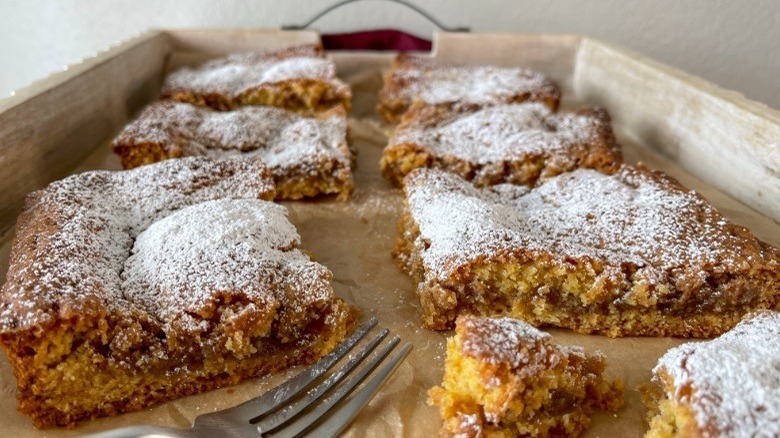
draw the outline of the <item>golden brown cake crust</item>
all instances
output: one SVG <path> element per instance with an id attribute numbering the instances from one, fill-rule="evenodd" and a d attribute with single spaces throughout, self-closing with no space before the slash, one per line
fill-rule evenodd
<path id="1" fill-rule="evenodd" d="M 780 436 L 780 381 L 777 376 L 780 368 L 780 312 L 762 311 L 749 315 L 733 329 L 716 339 L 706 342 L 684 344 L 669 351 L 661 358 L 654 369 L 651 384 L 641 389 L 650 414 L 650 430 L 647 437 L 678 436 L 684 437 L 695 436 L 708 437 L 731 436 Z"/>
<path id="2" fill-rule="evenodd" d="M 0 341 L 17 376 L 19 407 L 39 427 L 71 425 L 80 420 L 138 409 L 167 400 L 313 360 L 331 349 L 346 335 L 355 317 L 354 310 L 333 295 L 328 269 L 313 262 L 298 249 L 299 239 L 282 206 L 268 202 L 275 195 L 271 176 L 260 160 L 216 160 L 194 157 L 157 163 L 124 172 L 99 171 L 85 172 L 54 183 L 30 195 L 18 223 L 6 282 L 0 292 Z"/>
<path id="3" fill-rule="evenodd" d="M 339 105 L 346 110 L 350 109 L 351 92 L 348 86 L 335 77 L 335 64 L 326 57 L 321 45 L 303 45 L 276 50 L 233 54 L 213 60 L 197 67 L 185 67 L 170 74 L 163 85 L 162 97 L 221 110 L 234 109 L 243 105 L 272 105 L 307 114 L 317 113 Z"/>
<path id="4" fill-rule="evenodd" d="M 529 69 L 516 67 L 512 68 L 491 66 L 464 66 L 437 64 L 433 60 L 400 53 L 394 60 L 392 68 L 385 76 L 378 107 L 378 112 L 387 123 L 398 123 L 415 101 L 428 106 L 439 106 L 452 109 L 465 110 L 505 103 L 517 103 L 527 101 L 535 101 L 545 103 L 552 111 L 558 108 L 560 97 L 560 91 L 554 82 L 540 73 Z"/>
<path id="5" fill-rule="evenodd" d="M 507 183 L 534 185 L 538 179 L 545 179 L 579 167 L 592 168 L 608 173 L 615 171 L 623 158 L 611 128 L 609 115 L 604 109 L 596 108 L 570 112 L 555 113 L 539 102 L 527 102 L 518 104 L 502 104 L 469 111 L 453 111 L 447 108 L 415 104 L 391 137 L 380 162 L 383 176 L 399 187 L 403 179 L 413 168 L 426 167 L 444 169 L 457 174 L 479 186 Z"/>
<path id="6" fill-rule="evenodd" d="M 343 199 L 348 198 L 353 186 L 351 155 L 346 139 L 347 123 L 345 110 L 340 107 L 333 108 L 314 117 L 308 117 L 281 108 L 262 106 L 249 106 L 222 112 L 175 101 L 159 101 L 148 106 L 137 119 L 127 125 L 112 143 L 113 151 L 120 156 L 124 168 L 128 169 L 166 159 L 190 156 L 205 156 L 217 159 L 244 157 L 252 159 L 261 158 L 269 168 L 276 184 L 276 199 L 296 199 L 324 194 L 334 194 Z"/>
<path id="7" fill-rule="evenodd" d="M 480 189 L 454 175 L 435 170 L 417 169 L 408 176 L 405 183 L 407 210 L 400 224 L 401 234 L 395 253 L 401 266 L 417 279 L 425 326 L 435 329 L 449 329 L 458 314 L 514 315 L 535 324 L 565 327 L 584 333 L 599 333 L 614 336 L 636 335 L 710 337 L 725 332 L 750 310 L 780 307 L 780 250 L 755 238 L 747 229 L 729 222 L 701 196 L 683 187 L 669 176 L 640 167 L 623 165 L 613 176 L 585 169 L 559 175 L 532 189 L 521 186 L 501 185 Z"/>
<path id="8" fill-rule="evenodd" d="M 477 437 L 488 436 L 514 437 L 525 436 L 577 436 L 589 426 L 591 412 L 598 408 L 615 412 L 622 404 L 623 382 L 606 380 L 603 376 L 606 361 L 600 353 L 586 354 L 581 347 L 565 347 L 554 344 L 549 335 L 518 319 L 460 316 L 457 321 L 454 338 L 449 339 L 443 385 L 430 390 L 431 402 L 439 406 L 443 421 L 441 436 Z"/>

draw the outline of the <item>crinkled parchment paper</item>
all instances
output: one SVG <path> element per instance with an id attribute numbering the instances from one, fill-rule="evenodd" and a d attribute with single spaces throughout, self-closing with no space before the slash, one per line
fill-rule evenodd
<path id="1" fill-rule="evenodd" d="M 396 223 L 402 204 L 402 195 L 380 177 L 378 163 L 388 127 L 381 124 L 374 110 L 378 90 L 381 85 L 381 71 L 389 65 L 390 55 L 341 54 L 337 56 L 341 76 L 353 86 L 354 104 L 350 121 L 351 139 L 357 150 L 356 189 L 351 201 L 288 202 L 290 217 L 302 235 L 303 247 L 311 251 L 315 258 L 333 271 L 335 289 L 339 295 L 362 309 L 364 316 L 375 315 L 383 325 L 413 344 L 414 350 L 382 390 L 362 412 L 347 432 L 346 436 L 397 436 L 428 437 L 436 435 L 439 425 L 438 411 L 426 404 L 428 388 L 439 383 L 443 372 L 446 333 L 431 332 L 421 327 L 414 283 L 396 267 L 390 253 L 397 235 Z M 295 374 L 295 370 L 163 404 L 147 410 L 89 422 L 73 430 L 36 430 L 27 417 L 16 411 L 16 382 L 5 356 L 0 354 L 0 435 L 17 438 L 50 436 L 67 437 L 126 425 L 149 424 L 188 427 L 197 415 L 233 406 L 257 395 Z M 600 350 L 607 356 L 609 377 L 622 379 L 626 383 L 625 406 L 616 414 L 597 413 L 586 436 L 641 436 L 646 427 L 644 422 L 645 412 L 635 387 L 649 379 L 651 370 L 659 356 L 683 340 L 656 338 L 611 338 L 579 335 L 565 330 L 550 330 L 557 342 L 568 345 L 580 345 L 591 351 Z M 642 161 L 671 173 L 687 185 L 700 191 L 732 219 L 750 228 L 760 237 L 776 244 L 780 241 L 779 225 L 686 173 L 674 164 L 627 140 L 628 136 L 619 134 L 627 161 Z M 120 169 L 119 160 L 104 146 L 85 161 L 77 171 L 97 168 Z M 8 264 L 8 247 L 7 243 L 0 253 L 0 265 L 4 274 Z M 572 96 L 566 95 L 565 107 L 582 106 Z"/>

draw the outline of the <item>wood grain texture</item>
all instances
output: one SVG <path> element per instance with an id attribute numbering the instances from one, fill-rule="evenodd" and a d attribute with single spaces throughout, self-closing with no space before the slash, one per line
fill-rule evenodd
<path id="1" fill-rule="evenodd" d="M 165 30 L 171 41 L 171 52 L 166 67 L 167 72 L 183 66 L 196 65 L 216 57 L 231 53 L 258 50 L 268 50 L 306 44 L 316 44 L 320 43 L 319 33 L 311 30 L 289 31 L 280 31 L 276 29 L 185 29 L 175 30 Z"/>
<path id="2" fill-rule="evenodd" d="M 574 90 L 580 98 L 607 107 L 616 123 L 628 128 L 630 134 L 639 142 L 659 151 L 691 173 L 777 221 L 780 221 L 780 112 L 748 99 L 737 93 L 724 90 L 708 82 L 625 50 L 586 38 L 581 43 L 574 72 Z"/>
<path id="3" fill-rule="evenodd" d="M 281 31 L 277 29 L 167 29 L 163 31 L 171 38 L 172 50 L 185 52 L 190 51 L 220 54 L 261 49 L 274 49 L 303 44 L 320 44 L 319 32 L 312 30 Z"/>
<path id="4" fill-rule="evenodd" d="M 524 66 L 544 72 L 559 84 L 565 92 L 571 89 L 571 80 L 581 36 L 571 35 L 499 33 L 461 33 L 435 32 L 433 42 L 433 57 L 444 62 L 471 64 L 488 64 L 502 66 Z"/>
<path id="5" fill-rule="evenodd" d="M 159 32 L 149 32 L 20 90 L 15 96 L 0 102 L 0 179 L 2 186 L 0 193 L 0 233 L 5 234 L 12 227 L 26 195 L 54 180 L 65 176 L 92 151 L 120 128 L 130 115 L 159 93 L 165 54 L 169 51 L 167 36 Z"/>

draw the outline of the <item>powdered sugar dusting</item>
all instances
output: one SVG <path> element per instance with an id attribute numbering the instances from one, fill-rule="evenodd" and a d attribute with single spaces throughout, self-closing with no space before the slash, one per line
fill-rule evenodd
<path id="1" fill-rule="evenodd" d="M 463 316 L 457 320 L 456 329 L 460 339 L 463 352 L 494 365 L 505 364 L 515 369 L 529 365 L 541 364 L 556 348 L 551 342 L 551 336 L 518 319 L 506 317 L 489 318 L 485 317 Z"/>
<path id="2" fill-rule="evenodd" d="M 294 300 L 299 307 L 308 307 L 317 301 L 324 302 L 330 299 L 332 292 L 328 281 L 330 274 L 327 268 L 312 261 L 297 248 L 300 238 L 295 228 L 288 220 L 286 207 L 267 201 L 248 199 L 239 200 L 223 199 L 201 203 L 178 211 L 156 222 L 137 236 L 130 256 L 124 264 L 122 289 L 126 297 L 163 321 L 173 321 L 192 330 L 197 330 L 199 319 L 190 315 L 199 312 L 203 305 L 221 294 L 238 294 L 260 308 L 276 308 L 282 303 L 289 307 Z M 296 296 L 295 300 L 286 299 L 285 294 Z"/>
<path id="3" fill-rule="evenodd" d="M 515 186 L 501 185 L 480 190 L 457 176 L 434 170 L 418 170 L 406 179 L 408 208 L 421 233 L 415 244 L 421 255 L 428 279 L 444 281 L 456 269 L 477 259 L 522 250 L 532 255 L 549 254 L 560 260 L 583 257 L 595 259 L 614 267 L 619 275 L 621 266 L 632 263 L 636 269 L 632 280 L 669 281 L 668 276 L 691 275 L 694 282 L 707 269 L 723 272 L 736 272 L 747 269 L 756 253 L 754 240 L 733 234 L 726 219 L 696 193 L 682 189 L 665 179 L 646 170 L 624 165 L 615 175 L 609 176 L 592 170 L 582 169 L 555 177 L 529 191 Z"/>
<path id="4" fill-rule="evenodd" d="M 553 113 L 546 105 L 536 102 L 486 107 L 474 112 L 454 116 L 432 126 L 412 124 L 400 126 L 390 141 L 389 147 L 408 143 L 422 145 L 429 149 L 437 156 L 452 156 L 478 164 L 486 164 L 530 156 L 550 154 L 566 150 L 573 146 L 595 141 L 595 131 L 603 121 L 592 116 L 573 113 Z"/>
<path id="5" fill-rule="evenodd" d="M 780 312 L 762 311 L 749 316 L 730 331 L 718 338 L 709 342 L 684 344 L 667 352 L 660 360 L 653 372 L 665 370 L 673 380 L 678 392 L 669 396 L 690 405 L 700 426 L 710 431 L 703 436 L 730 436 L 735 437 L 780 436 L 780 342 Z"/>
<path id="6" fill-rule="evenodd" d="M 320 171 L 323 163 L 337 162 L 345 170 L 351 167 L 351 158 L 346 139 L 347 122 L 344 113 L 338 110 L 331 111 L 318 117 L 308 117 L 276 107 L 256 106 L 242 107 L 232 111 L 221 112 L 184 103 L 169 101 L 160 101 L 150 105 L 137 119 L 125 127 L 113 143 L 114 147 L 132 147 L 140 144 L 153 143 L 184 156 L 208 156 L 214 158 L 239 157 L 261 157 L 276 177 L 283 177 L 293 168 L 313 172 Z"/>
<path id="7" fill-rule="evenodd" d="M 516 67 L 505 68 L 493 66 L 457 66 L 437 65 L 414 57 L 409 67 L 403 66 L 392 71 L 393 81 L 403 84 L 397 91 L 399 97 L 412 101 L 418 99 L 430 105 L 452 103 L 481 105 L 509 101 L 518 95 L 544 93 L 554 95 L 558 94 L 557 87 L 544 75 L 531 69 Z"/>
<path id="8" fill-rule="evenodd" d="M 6 283 L 0 296 L 0 329 L 5 330 L 22 329 L 51 322 L 58 317 L 58 313 L 67 314 L 94 309 L 96 303 L 105 309 L 135 307 L 134 303 L 125 296 L 120 275 L 130 254 L 134 239 L 152 224 L 179 209 L 208 200 L 224 198 L 273 198 L 273 183 L 263 164 L 257 160 L 227 160 L 215 162 L 204 158 L 187 158 L 179 160 L 171 160 L 124 172 L 96 171 L 81 173 L 53 183 L 46 188 L 30 195 L 26 208 L 19 221 Z M 177 312 L 182 308 L 170 308 L 164 312 Z"/>
<path id="9" fill-rule="evenodd" d="M 169 74 L 163 86 L 164 94 L 180 89 L 186 89 L 198 93 L 213 93 L 225 95 L 234 98 L 249 90 L 263 85 L 298 79 L 311 79 L 329 82 L 341 89 L 346 85 L 335 77 L 335 64 L 321 52 L 313 47 L 303 46 L 303 47 L 270 52 L 251 52 L 234 54 L 208 62 L 198 67 L 186 67 Z"/>

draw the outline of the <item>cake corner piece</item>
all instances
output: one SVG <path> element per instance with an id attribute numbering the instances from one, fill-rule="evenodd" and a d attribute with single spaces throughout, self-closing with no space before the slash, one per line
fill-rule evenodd
<path id="1" fill-rule="evenodd" d="M 462 316 L 457 319 L 455 335 L 447 340 L 447 352 L 443 383 L 429 391 L 429 404 L 438 406 L 442 419 L 441 436 L 477 437 L 484 436 L 578 436 L 589 426 L 591 413 L 597 409 L 615 412 L 623 405 L 623 384 L 620 380 L 611 381 L 604 378 L 605 359 L 600 353 L 586 354 L 580 347 L 565 347 L 554 344 L 549 335 L 520 320 L 505 317 L 499 318 Z"/>
<path id="2" fill-rule="evenodd" d="M 470 109 L 504 103 L 516 103 L 526 101 L 542 102 L 554 111 L 558 108 L 560 100 L 560 89 L 553 80 L 541 73 L 527 68 L 517 67 L 479 66 L 438 64 L 436 60 L 407 54 L 398 54 L 394 60 L 391 68 L 384 76 L 377 112 L 388 123 L 398 123 L 414 103 L 447 108 Z"/>
<path id="3" fill-rule="evenodd" d="M 301 238 L 288 218 L 286 207 L 269 201 L 274 197 L 273 182 L 261 161 L 185 158 L 157 163 L 122 172 L 94 171 L 73 175 L 31 195 L 18 222 L 7 279 L 0 292 L 0 345 L 6 352 L 17 379 L 19 410 L 30 416 L 35 427 L 71 426 L 83 420 L 139 410 L 162 402 L 239 382 L 292 366 L 311 363 L 334 348 L 354 328 L 358 310 L 334 295 L 329 269 L 311 260 L 299 247 Z"/>
<path id="4" fill-rule="evenodd" d="M 265 105 L 281 107 L 306 114 L 315 114 L 336 106 L 349 110 L 352 96 L 350 87 L 336 77 L 334 61 L 328 58 L 320 45 L 305 45 L 254 52 L 236 53 L 212 60 L 195 67 L 184 67 L 171 73 L 164 82 L 160 97 L 207 107 L 222 111 L 234 109 L 244 105 Z"/>
<path id="5" fill-rule="evenodd" d="M 353 189 L 352 155 L 348 145 L 346 111 L 340 107 L 331 108 L 314 116 L 307 116 L 281 108 L 266 106 L 246 106 L 230 111 L 218 111 L 185 103 L 167 100 L 152 103 L 132 122 L 125 127 L 112 142 L 112 150 L 119 156 L 124 168 L 128 169 L 168 159 L 192 156 L 204 156 L 216 159 L 263 159 L 276 183 L 276 200 L 292 200 L 332 194 L 341 200 L 348 199 Z"/>
<path id="6" fill-rule="evenodd" d="M 659 359 L 650 382 L 639 388 L 648 411 L 649 429 L 645 436 L 649 438 L 744 436 L 780 436 L 780 381 L 777 374 L 780 368 L 780 312 L 763 310 L 748 315 L 732 329 L 716 339 L 699 343 L 687 343 L 670 350 Z"/>
<path id="7" fill-rule="evenodd" d="M 593 168 L 608 174 L 616 171 L 622 161 L 621 148 L 615 138 L 608 113 L 603 108 L 591 108 L 575 111 L 553 112 L 540 102 L 504 103 L 466 111 L 456 111 L 443 107 L 422 105 L 418 102 L 411 107 L 389 139 L 380 159 L 381 174 L 395 186 L 401 186 L 404 177 L 414 169 L 421 167 L 438 168 L 457 174 L 479 186 L 509 183 L 533 186 L 538 182 L 577 168 Z"/>
<path id="8" fill-rule="evenodd" d="M 568 328 L 584 334 L 602 334 L 610 336 L 658 336 L 713 337 L 728 330 L 750 311 L 780 307 L 780 250 L 752 236 L 748 230 L 727 220 L 702 197 L 661 172 L 624 164 L 611 176 L 586 168 L 558 175 L 533 188 L 506 184 L 480 188 L 456 175 L 434 169 L 416 169 L 405 178 L 406 208 L 399 223 L 400 235 L 393 253 L 400 267 L 416 279 L 424 326 L 436 330 L 451 329 L 458 314 L 515 316 L 534 324 Z"/>

